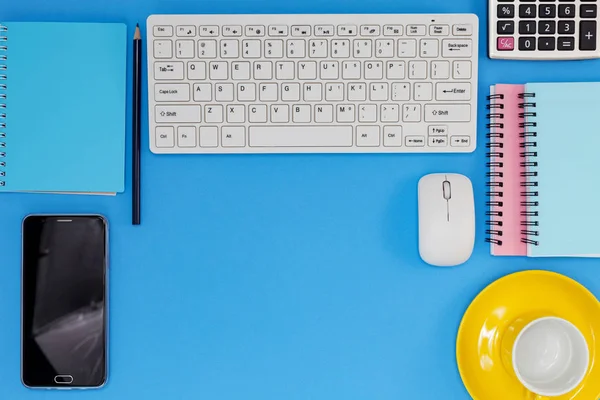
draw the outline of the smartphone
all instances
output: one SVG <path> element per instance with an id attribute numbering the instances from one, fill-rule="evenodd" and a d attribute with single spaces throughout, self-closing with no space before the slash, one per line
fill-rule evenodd
<path id="1" fill-rule="evenodd" d="M 24 219 L 22 228 L 21 375 L 22 383 L 28 388 L 98 388 L 105 384 L 107 377 L 108 228 L 106 219 L 99 215 L 30 215 Z"/>

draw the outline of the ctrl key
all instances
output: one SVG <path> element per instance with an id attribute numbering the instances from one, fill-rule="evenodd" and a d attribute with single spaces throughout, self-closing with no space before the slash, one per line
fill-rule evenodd
<path id="1" fill-rule="evenodd" d="M 165 148 L 174 147 L 175 143 L 174 128 L 172 127 L 156 127 L 155 137 L 156 147 L 161 148 Z"/>

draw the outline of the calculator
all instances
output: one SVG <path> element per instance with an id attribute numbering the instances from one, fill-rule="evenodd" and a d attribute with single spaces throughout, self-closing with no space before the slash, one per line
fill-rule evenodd
<path id="1" fill-rule="evenodd" d="M 489 0 L 489 57 L 497 59 L 558 60 L 567 60 L 600 58 L 600 42 L 598 38 L 598 4 L 599 0 Z"/>

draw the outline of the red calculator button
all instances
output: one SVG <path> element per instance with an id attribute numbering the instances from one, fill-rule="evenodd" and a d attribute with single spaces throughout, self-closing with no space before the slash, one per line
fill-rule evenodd
<path id="1" fill-rule="evenodd" d="M 515 46 L 514 37 L 498 37 L 497 40 L 497 49 L 500 51 L 510 51 L 514 50 Z"/>

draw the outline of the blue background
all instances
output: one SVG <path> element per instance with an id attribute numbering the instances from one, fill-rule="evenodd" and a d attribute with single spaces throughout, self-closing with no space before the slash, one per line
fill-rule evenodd
<path id="1" fill-rule="evenodd" d="M 406 13 L 474 12 L 480 16 L 480 42 L 478 150 L 470 155 L 315 155 L 161 156 L 149 153 L 147 134 L 143 136 L 143 225 L 135 227 L 130 222 L 131 187 L 116 197 L 15 194 L 3 194 L 0 199 L 0 399 L 204 399 L 242 400 L 468 399 L 455 363 L 455 337 L 462 315 L 473 297 L 492 281 L 514 271 L 541 268 L 568 274 L 600 296 L 600 260 L 492 258 L 485 240 L 485 97 L 492 82 L 599 80 L 599 61 L 536 63 L 487 59 L 487 2 L 483 0 L 298 0 L 212 1 L 122 0 L 0 0 L 0 20 L 47 21 L 98 21 L 127 22 L 131 37 L 135 23 L 154 13 Z M 110 379 L 105 389 L 83 392 L 35 391 L 24 389 L 19 379 L 20 230 L 22 218 L 29 213 L 87 213 L 104 213 L 110 221 L 111 278 L 110 297 Z M 476 194 L 477 238 L 473 256 L 467 264 L 446 270 L 425 265 L 418 256 L 416 184 L 421 175 L 434 172 L 459 172 L 472 178 Z M 131 173 L 128 153 L 127 182 Z"/>

